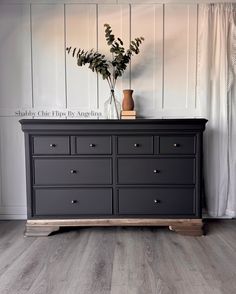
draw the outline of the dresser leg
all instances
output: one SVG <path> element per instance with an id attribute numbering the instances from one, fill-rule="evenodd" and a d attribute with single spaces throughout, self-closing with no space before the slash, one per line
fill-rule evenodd
<path id="1" fill-rule="evenodd" d="M 201 222 L 202 223 L 196 224 L 186 223 L 173 225 L 169 226 L 169 229 L 172 231 L 174 231 L 181 235 L 192 236 L 202 236 L 204 234 L 203 231 L 203 223 Z"/>
<path id="2" fill-rule="evenodd" d="M 34 225 L 26 224 L 24 236 L 27 237 L 39 237 L 48 236 L 53 232 L 57 231 L 61 228 L 58 226 L 47 226 L 41 225 L 43 226 L 38 225 Z"/>

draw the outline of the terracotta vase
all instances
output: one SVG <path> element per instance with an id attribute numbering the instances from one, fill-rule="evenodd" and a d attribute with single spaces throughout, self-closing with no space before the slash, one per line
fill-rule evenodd
<path id="1" fill-rule="evenodd" d="M 129 89 L 125 89 L 127 90 L 123 90 L 124 98 L 123 96 L 122 106 L 122 110 L 126 111 L 133 110 L 134 108 L 134 101 L 132 96 L 133 92 L 133 90 Z"/>

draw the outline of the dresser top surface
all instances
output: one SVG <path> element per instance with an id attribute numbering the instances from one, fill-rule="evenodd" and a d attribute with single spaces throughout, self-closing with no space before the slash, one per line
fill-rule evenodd
<path id="1" fill-rule="evenodd" d="M 130 124 L 128 125 L 137 124 L 204 124 L 208 121 L 207 120 L 203 118 L 177 118 L 173 119 L 129 119 L 112 120 L 106 119 L 22 119 L 19 121 L 22 125 L 29 124 Z"/>
<path id="2" fill-rule="evenodd" d="M 79 131 L 83 132 L 88 131 L 113 132 L 142 132 L 160 131 L 167 130 L 180 130 L 185 131 L 189 130 L 198 131 L 202 131 L 205 129 L 206 119 L 198 119 L 149 119 L 119 120 L 111 120 L 97 119 L 93 120 L 87 119 L 24 119 L 20 120 L 21 126 L 23 131 L 32 133 L 39 132 L 73 132 Z"/>

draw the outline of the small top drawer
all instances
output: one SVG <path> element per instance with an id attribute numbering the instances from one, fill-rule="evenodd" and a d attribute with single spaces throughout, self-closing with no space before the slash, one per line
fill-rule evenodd
<path id="1" fill-rule="evenodd" d="M 51 155 L 56 154 L 54 155 L 60 154 L 64 155 L 65 154 L 70 154 L 69 136 L 36 136 L 34 137 L 33 138 L 33 153 L 36 154 L 49 154 Z"/>
<path id="2" fill-rule="evenodd" d="M 76 153 L 79 154 L 85 154 L 89 155 L 96 154 L 111 154 L 112 149 L 111 146 L 111 137 L 109 136 L 77 136 L 76 139 Z"/>
<path id="3" fill-rule="evenodd" d="M 174 136 L 160 136 L 160 145 L 159 143 L 160 148 L 159 150 L 160 154 L 195 154 L 195 137 L 193 136 L 176 136 L 172 135 Z"/>
<path id="4" fill-rule="evenodd" d="M 151 136 L 119 136 L 118 139 L 118 144 L 117 149 L 118 154 L 153 154 L 153 137 Z"/>

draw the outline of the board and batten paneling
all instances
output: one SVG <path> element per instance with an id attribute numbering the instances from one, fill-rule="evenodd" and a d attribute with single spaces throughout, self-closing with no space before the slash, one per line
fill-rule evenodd
<path id="1" fill-rule="evenodd" d="M 134 94 L 136 107 L 139 114 L 144 117 L 154 117 L 157 110 L 161 108 L 162 102 L 162 86 L 163 78 L 162 74 L 163 70 L 163 63 L 162 65 L 163 57 L 163 5 L 133 5 L 131 8 L 131 39 L 142 36 L 146 39 L 141 46 L 139 55 L 134 56 L 131 61 L 131 88 L 135 90 Z"/>
<path id="2" fill-rule="evenodd" d="M 97 13 L 96 5 L 76 5 L 72 4 L 70 5 L 66 5 L 65 10 L 65 25 L 66 47 L 70 46 L 78 48 L 82 48 L 86 51 L 92 49 L 97 50 L 97 23 L 96 19 Z M 76 64 L 76 59 L 67 55 L 66 58 L 66 70 L 67 92 L 67 104 L 68 108 L 76 109 L 90 109 L 88 108 L 96 109 L 98 99 L 97 92 L 97 75 L 91 71 L 86 67 L 78 67 Z"/>
<path id="3" fill-rule="evenodd" d="M 36 107 L 66 108 L 65 82 L 65 50 L 64 27 L 64 5 L 60 4 L 43 4 L 41 5 L 32 5 L 31 11 L 32 27 L 32 58 L 33 80 L 33 99 L 35 108 Z"/>
<path id="4" fill-rule="evenodd" d="M 141 47 L 140 54 L 134 56 L 124 75 L 117 83 L 117 96 L 121 99 L 123 89 L 133 87 L 136 106 L 139 115 L 146 118 L 198 116 L 198 111 L 195 94 L 196 72 L 197 30 L 197 4 L 158 4 L 143 2 L 143 4 L 85 4 L 71 4 L 67 1 L 54 2 L 45 1 L 40 4 L 0 4 L 0 218 L 26 218 L 26 196 L 23 134 L 20 129 L 19 118 L 14 113 L 20 109 L 25 109 L 33 111 L 54 109 L 88 111 L 92 109 L 102 110 L 104 102 L 109 98 L 109 88 L 106 82 L 86 68 L 76 67 L 76 60 L 66 54 L 65 50 L 66 46 L 73 46 L 88 49 L 99 49 L 102 53 L 110 54 L 104 36 L 104 24 L 109 23 L 112 27 L 114 34 L 122 39 L 126 47 L 131 39 L 141 36 L 145 36 L 145 40 Z"/>
<path id="5" fill-rule="evenodd" d="M 164 85 L 163 90 L 164 92 L 163 107 L 167 112 L 170 109 L 193 109 L 195 105 L 195 93 L 196 71 L 196 44 L 197 22 L 197 5 L 186 5 L 179 4 L 175 5 L 165 5 L 164 48 Z"/>
<path id="6" fill-rule="evenodd" d="M 29 5 L 9 5 L 5 4 L 0 6 L 0 110 L 21 107 L 30 107 L 32 106 L 31 67 L 30 33 L 30 9 Z"/>
<path id="7" fill-rule="evenodd" d="M 24 137 L 19 126 L 18 117 L 0 117 L 0 152 L 1 150 L 0 159 L 1 188 L 0 217 L 1 219 L 8 218 L 12 218 L 12 219 L 25 217 L 26 213 L 26 189 L 25 170 Z"/>

